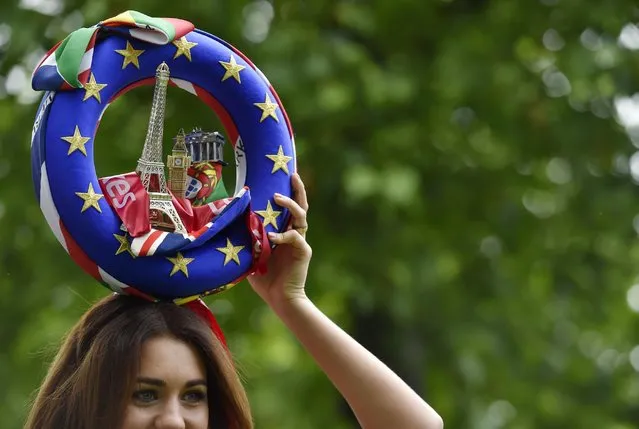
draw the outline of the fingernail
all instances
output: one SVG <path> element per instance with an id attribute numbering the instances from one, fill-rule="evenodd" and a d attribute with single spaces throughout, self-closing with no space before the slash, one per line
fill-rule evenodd
<path id="1" fill-rule="evenodd" d="M 276 198 L 281 198 L 284 196 L 278 193 L 275 193 L 274 196 Z"/>
<path id="2" fill-rule="evenodd" d="M 272 239 L 276 238 L 276 233 L 272 232 L 269 232 L 268 235 L 269 238 Z"/>

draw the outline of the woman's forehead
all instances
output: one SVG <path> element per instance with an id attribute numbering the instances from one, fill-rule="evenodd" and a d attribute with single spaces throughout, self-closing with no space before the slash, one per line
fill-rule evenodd
<path id="1" fill-rule="evenodd" d="M 194 347 L 180 340 L 169 337 L 158 337 L 146 341 L 142 347 L 140 359 L 140 371 L 137 377 L 156 379 L 164 381 L 168 384 L 173 381 L 182 383 L 188 381 L 200 379 L 206 380 L 206 368 L 201 358 Z"/>

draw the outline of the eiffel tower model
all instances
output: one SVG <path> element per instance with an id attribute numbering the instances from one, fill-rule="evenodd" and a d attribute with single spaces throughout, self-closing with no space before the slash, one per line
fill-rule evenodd
<path id="1" fill-rule="evenodd" d="M 150 202 L 150 222 L 153 227 L 162 230 L 179 233 L 187 233 L 186 229 L 173 204 L 171 195 L 168 191 L 165 176 L 165 166 L 163 162 L 163 131 L 167 89 L 170 74 L 168 65 L 163 62 L 156 70 L 156 79 L 151 113 L 145 142 L 142 155 L 138 162 L 136 170 L 149 196 Z"/>

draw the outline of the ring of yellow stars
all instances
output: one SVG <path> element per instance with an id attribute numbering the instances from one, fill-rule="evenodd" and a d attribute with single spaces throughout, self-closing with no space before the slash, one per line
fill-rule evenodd
<path id="1" fill-rule="evenodd" d="M 124 252 L 128 252 L 132 258 L 136 257 L 134 253 L 133 253 L 131 249 L 130 244 L 126 237 L 126 234 L 124 235 L 113 234 L 114 238 L 121 244 L 115 253 L 115 255 L 118 255 Z"/>
<path id="2" fill-rule="evenodd" d="M 221 80 L 223 82 L 229 78 L 232 77 L 239 83 L 241 84 L 240 72 L 247 67 L 237 64 L 235 57 L 231 55 L 229 62 L 219 61 L 219 63 L 225 68 L 225 73 Z"/>
<path id="3" fill-rule="evenodd" d="M 87 155 L 86 149 L 84 145 L 90 140 L 90 137 L 83 137 L 80 132 L 79 128 L 76 124 L 74 132 L 72 136 L 61 137 L 61 139 L 69 143 L 70 145 L 68 151 L 68 155 L 72 154 L 74 151 L 79 150 L 84 156 L 88 156 Z"/>
<path id="4" fill-rule="evenodd" d="M 87 192 L 75 192 L 76 195 L 81 198 L 84 202 L 81 211 L 82 213 L 91 207 L 95 208 L 97 211 L 101 213 L 101 209 L 98 202 L 104 195 L 95 193 L 92 183 L 89 184 Z"/>
<path id="5" fill-rule="evenodd" d="M 122 69 L 126 68 L 129 64 L 133 64 L 136 68 L 140 69 L 139 61 L 138 57 L 146 51 L 142 50 L 138 50 L 134 49 L 130 42 L 128 40 L 125 49 L 121 50 L 115 50 L 115 52 L 123 56 L 124 58 L 123 62 Z"/>
<path id="6" fill-rule="evenodd" d="M 89 81 L 84 85 L 85 93 L 83 100 L 84 102 L 91 97 L 94 97 L 100 104 L 101 102 L 100 91 L 108 85 L 106 84 L 100 84 L 96 82 L 95 77 L 91 72 Z"/>
<path id="7" fill-rule="evenodd" d="M 181 37 L 180 39 L 173 41 L 173 45 L 177 46 L 177 50 L 173 58 L 175 59 L 182 55 L 184 55 L 190 62 L 192 59 L 190 50 L 194 47 L 198 45 L 197 43 L 193 42 L 189 42 L 185 37 Z"/>
<path id="8" fill-rule="evenodd" d="M 281 169 L 288 175 L 290 174 L 288 168 L 288 163 L 293 157 L 284 155 L 282 145 L 280 145 L 278 149 L 278 153 L 274 155 L 267 155 L 265 156 L 274 162 L 273 168 L 271 174 L 272 174 Z"/>
<path id="9" fill-rule="evenodd" d="M 278 228 L 276 220 L 281 213 L 281 211 L 277 211 L 273 210 L 270 200 L 267 202 L 267 206 L 266 210 L 256 211 L 256 213 L 264 218 L 263 222 L 263 226 L 272 225 L 277 229 Z"/>
<path id="10" fill-rule="evenodd" d="M 227 243 L 226 247 L 218 248 L 216 249 L 224 254 L 225 254 L 224 266 L 228 264 L 232 260 L 239 265 L 240 263 L 238 254 L 246 246 L 234 246 L 227 237 Z"/>
<path id="11" fill-rule="evenodd" d="M 188 279 L 188 264 L 194 261 L 195 258 L 185 258 L 179 251 L 174 258 L 169 257 L 165 258 L 168 259 L 172 264 L 173 262 L 173 267 L 169 275 L 172 276 L 180 270 Z"/>
<path id="12" fill-rule="evenodd" d="M 277 122 L 279 121 L 275 112 L 278 107 L 278 104 L 272 102 L 268 93 L 267 93 L 265 97 L 265 101 L 262 103 L 255 103 L 253 104 L 262 110 L 262 115 L 260 119 L 260 123 L 264 121 L 266 118 L 271 117 Z"/>

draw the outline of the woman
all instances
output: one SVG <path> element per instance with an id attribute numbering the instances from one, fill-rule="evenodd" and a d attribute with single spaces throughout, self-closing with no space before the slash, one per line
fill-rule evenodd
<path id="1" fill-rule="evenodd" d="M 25 427 L 29 429 L 86 429 L 91 428 L 118 429 L 244 429 L 253 427 L 246 395 L 226 350 L 205 323 L 192 310 L 169 303 L 149 303 L 133 297 L 115 295 L 104 299 L 93 306 L 70 332 L 52 365 L 38 395 Z M 305 283 L 312 251 L 305 239 L 308 204 L 303 184 L 298 175 L 293 175 L 294 200 L 276 193 L 277 204 L 290 210 L 294 226 L 284 233 L 270 234 L 271 241 L 278 245 L 271 258 L 267 274 L 250 276 L 248 282 L 299 340 L 347 401 L 363 428 L 409 428 L 432 429 L 444 427 L 439 415 L 394 373 L 324 315 L 305 295 Z"/>

